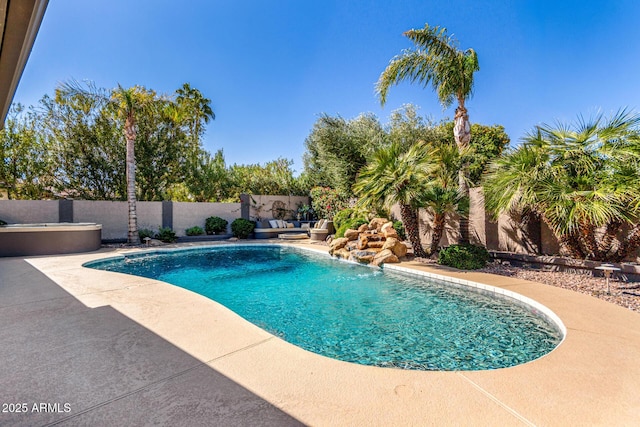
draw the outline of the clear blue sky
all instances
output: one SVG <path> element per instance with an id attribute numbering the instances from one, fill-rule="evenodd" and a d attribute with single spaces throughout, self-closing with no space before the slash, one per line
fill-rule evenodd
<path id="1" fill-rule="evenodd" d="M 443 26 L 459 40 L 461 48 L 473 47 L 479 55 L 480 70 L 476 75 L 475 95 L 467 105 L 472 122 L 504 125 L 514 144 L 538 123 L 574 120 L 578 114 L 611 113 L 622 107 L 640 108 L 640 3 L 636 0 L 589 1 L 561 0 L 457 0 L 321 0 L 231 1 L 211 0 L 113 0 L 107 1 L 51 0 L 14 100 L 29 106 L 46 94 L 52 94 L 57 84 L 70 79 L 91 80 L 101 87 L 142 85 L 161 93 L 171 93 L 187 81 L 210 99 L 217 118 L 207 128 L 204 147 L 212 152 L 222 147 L 228 163 L 261 163 L 281 157 L 293 159 L 297 172 L 301 172 L 304 141 L 320 113 L 352 118 L 363 112 L 373 112 L 386 124 L 391 112 L 407 102 L 421 106 L 421 113 L 437 119 L 453 116 L 453 108 L 443 111 L 432 90 L 409 84 L 392 87 L 386 106 L 382 108 L 374 93 L 375 82 L 392 57 L 412 45 L 401 33 L 428 24 Z"/>

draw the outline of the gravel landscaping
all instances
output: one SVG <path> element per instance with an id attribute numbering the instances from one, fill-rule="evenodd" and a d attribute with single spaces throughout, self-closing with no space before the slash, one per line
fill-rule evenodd
<path id="1" fill-rule="evenodd" d="M 640 283 L 623 282 L 615 279 L 615 277 L 610 280 L 610 288 L 611 294 L 607 295 L 606 283 L 604 278 L 600 277 L 595 277 L 585 274 L 578 274 L 565 272 L 545 271 L 535 270 L 522 267 L 516 267 L 499 263 L 494 263 L 478 271 L 494 274 L 519 278 L 552 286 L 558 287 L 593 296 L 629 309 L 633 311 L 640 312 Z"/>

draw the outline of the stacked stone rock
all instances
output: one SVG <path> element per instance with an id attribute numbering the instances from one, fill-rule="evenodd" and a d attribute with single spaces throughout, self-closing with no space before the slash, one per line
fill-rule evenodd
<path id="1" fill-rule="evenodd" d="M 356 230 L 350 229 L 345 232 L 344 237 L 335 239 L 330 244 L 330 248 L 329 253 L 334 256 L 367 264 L 378 266 L 384 263 L 397 263 L 407 254 L 407 246 L 399 240 L 397 233 L 393 227 L 393 223 L 387 219 L 383 218 L 375 218 L 368 224 L 363 224 Z"/>

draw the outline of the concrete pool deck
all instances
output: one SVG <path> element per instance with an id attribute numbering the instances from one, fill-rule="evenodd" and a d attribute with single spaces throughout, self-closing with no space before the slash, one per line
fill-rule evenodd
<path id="1" fill-rule="evenodd" d="M 640 314 L 586 295 L 509 277 L 464 272 L 407 262 L 402 266 L 466 279 L 513 291 L 538 301 L 558 315 L 568 330 L 565 341 L 554 351 L 541 359 L 519 366 L 491 371 L 439 372 L 408 371 L 357 365 L 326 358 L 293 346 L 247 322 L 215 302 L 183 289 L 154 280 L 83 268 L 81 264 L 130 250 L 104 250 L 78 255 L 27 258 L 27 262 L 53 280 L 58 286 L 20 293 L 21 274 L 5 275 L 7 262 L 24 262 L 17 258 L 0 259 L 0 291 L 9 286 L 17 299 L 0 305 L 0 338 L 4 338 L 0 357 L 3 377 L 0 381 L 0 403 L 16 403 L 22 400 L 70 403 L 70 412 L 23 415 L 0 413 L 0 425 L 22 420 L 25 426 L 60 422 L 70 425 L 82 425 L 91 420 L 93 425 L 108 425 L 106 415 L 129 410 L 119 420 L 167 421 L 174 425 L 189 425 L 203 420 L 194 417 L 194 413 L 221 413 L 238 425 L 277 425 L 301 423 L 312 425 L 558 425 L 636 425 L 640 424 Z M 104 329 L 98 339 L 125 353 L 128 361 L 124 383 L 116 385 L 93 384 L 90 372 L 108 369 L 114 362 L 87 342 L 78 341 L 86 369 L 76 369 L 71 354 L 66 360 L 51 353 L 64 348 L 66 343 L 47 347 L 32 331 L 48 334 L 74 325 L 74 318 L 64 315 L 68 305 L 80 302 L 86 312 L 108 317 L 116 314 L 139 327 L 136 333 L 109 333 L 110 320 L 87 327 L 86 335 Z M 138 341 L 162 351 L 150 351 L 157 362 L 136 358 Z M 10 329 L 34 320 L 31 334 L 11 338 Z M 43 301 L 65 303 L 49 308 L 49 321 L 36 322 Z M 61 395 L 62 386 L 55 383 L 61 372 L 71 385 L 77 385 L 77 391 Z M 195 394 L 182 394 L 191 387 L 209 398 L 204 401 Z M 137 335 L 152 334 L 153 339 L 139 341 Z M 319 246 L 291 243 L 319 250 Z M 165 386 L 163 380 L 183 385 Z M 168 373 L 155 372 L 163 365 Z M 167 349 L 156 341 L 170 344 Z"/>

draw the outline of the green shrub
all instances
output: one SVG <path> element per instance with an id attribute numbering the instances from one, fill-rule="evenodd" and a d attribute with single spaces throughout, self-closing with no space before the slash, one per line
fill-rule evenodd
<path id="1" fill-rule="evenodd" d="M 400 221 L 394 221 L 393 223 L 393 227 L 398 235 L 399 238 L 403 241 L 407 239 L 405 229 L 403 223 Z"/>
<path id="2" fill-rule="evenodd" d="M 364 219 L 360 218 L 356 218 L 354 219 L 349 219 L 342 223 L 342 224 L 336 231 L 336 236 L 334 237 L 344 237 L 344 233 L 349 229 L 357 229 L 360 225 L 369 223 Z"/>
<path id="3" fill-rule="evenodd" d="M 345 208 L 336 213 L 333 218 L 334 226 L 337 229 L 341 227 L 345 222 L 345 221 L 350 220 L 354 211 L 353 209 L 349 208 Z"/>
<path id="4" fill-rule="evenodd" d="M 174 231 L 169 227 L 160 227 L 158 232 L 155 237 L 156 238 L 161 241 L 167 243 L 172 243 L 177 241 L 177 237 Z"/>
<path id="5" fill-rule="evenodd" d="M 194 226 L 189 228 L 185 231 L 187 236 L 196 236 L 204 234 L 206 232 L 202 229 L 203 228 L 198 226 Z"/>
<path id="6" fill-rule="evenodd" d="M 312 200 L 312 206 L 318 218 L 322 218 L 330 220 L 333 220 L 334 215 L 341 210 L 347 207 L 347 201 L 335 190 L 329 187 L 321 187 L 313 187 L 310 191 L 310 196 Z"/>
<path id="7" fill-rule="evenodd" d="M 213 216 L 206 219 L 205 224 L 205 229 L 207 234 L 213 234 L 217 232 L 226 232 L 228 223 L 229 222 L 217 216 Z"/>
<path id="8" fill-rule="evenodd" d="M 6 224 L 8 223 L 2 220 L 0 220 L 0 226 L 8 225 Z"/>
<path id="9" fill-rule="evenodd" d="M 231 227 L 232 232 L 234 236 L 241 239 L 245 239 L 249 237 L 249 236 L 253 231 L 255 227 L 255 222 L 247 220 L 242 218 L 238 218 L 232 222 Z"/>
<path id="10" fill-rule="evenodd" d="M 439 253 L 438 263 L 444 265 L 465 270 L 473 270 L 482 268 L 486 265 L 490 258 L 490 255 L 486 249 L 486 248 L 469 244 L 463 244 L 461 245 L 452 245 L 441 250 Z"/>
<path id="11" fill-rule="evenodd" d="M 141 241 L 144 241 L 144 238 L 148 237 L 150 238 L 154 238 L 155 234 L 152 230 L 144 228 L 138 231 L 139 236 Z"/>

